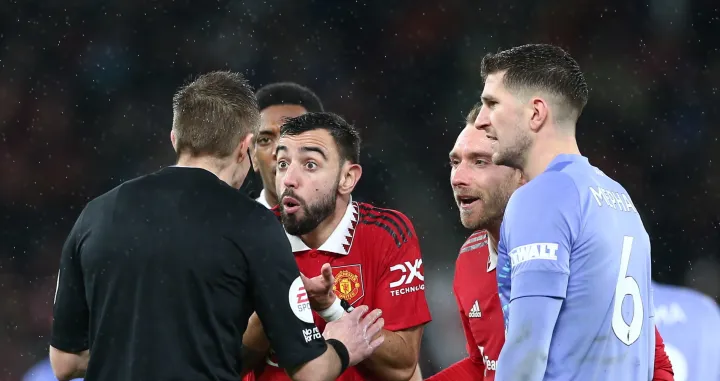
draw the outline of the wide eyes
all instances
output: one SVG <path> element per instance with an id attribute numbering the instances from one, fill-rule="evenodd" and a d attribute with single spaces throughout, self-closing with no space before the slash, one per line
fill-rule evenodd
<path id="1" fill-rule="evenodd" d="M 315 170 L 318 168 L 318 164 L 316 162 L 312 161 L 307 161 L 304 165 L 304 167 L 308 170 Z M 277 161 L 277 168 L 280 170 L 286 170 L 289 165 L 290 164 L 286 161 L 281 159 Z"/>

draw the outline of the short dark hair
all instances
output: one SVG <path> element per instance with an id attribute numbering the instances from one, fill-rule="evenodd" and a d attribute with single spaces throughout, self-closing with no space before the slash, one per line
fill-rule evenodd
<path id="1" fill-rule="evenodd" d="M 313 91 L 308 88 L 293 82 L 280 82 L 267 85 L 259 89 L 256 94 L 258 101 L 259 110 L 263 110 L 269 107 L 279 105 L 296 105 L 304 107 L 309 112 L 323 112 L 324 109 L 320 99 Z"/>
<path id="2" fill-rule="evenodd" d="M 287 119 L 280 128 L 280 136 L 296 136 L 306 132 L 318 129 L 324 129 L 328 131 L 333 138 L 338 148 L 339 155 L 341 159 L 356 164 L 360 164 L 360 149 L 361 141 L 359 133 L 354 127 L 339 116 L 333 113 L 325 112 L 315 113 L 311 112 L 297 117 Z"/>
<path id="3" fill-rule="evenodd" d="M 543 90 L 555 95 L 562 97 L 570 108 L 568 117 L 572 116 L 577 120 L 588 101 L 588 87 L 583 74 L 578 64 L 569 54 L 559 47 L 547 44 L 528 44 L 502 51 L 496 54 L 488 54 L 482 59 L 481 72 L 484 81 L 489 74 L 505 71 L 504 84 L 511 90 L 519 90 L 523 88 L 531 88 Z"/>
<path id="4" fill-rule="evenodd" d="M 474 124 L 474 123 L 478 116 L 482 107 L 482 103 L 478 103 L 476 104 L 475 104 L 466 117 L 466 124 Z"/>
<path id="5" fill-rule="evenodd" d="M 242 74 L 226 71 L 214 71 L 199 76 L 193 81 L 180 88 L 173 97 L 173 129 L 175 133 L 177 154 L 186 152 L 194 156 L 205 155 L 224 157 L 231 155 L 243 138 L 254 131 L 259 127 L 260 117 L 255 96 L 252 88 Z"/>

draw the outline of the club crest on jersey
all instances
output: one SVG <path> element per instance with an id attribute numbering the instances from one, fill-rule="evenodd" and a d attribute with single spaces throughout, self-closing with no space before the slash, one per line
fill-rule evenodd
<path id="1" fill-rule="evenodd" d="M 352 305 L 364 296 L 364 290 L 361 265 L 356 265 L 340 266 L 331 268 L 335 279 L 333 290 L 337 296 Z"/>

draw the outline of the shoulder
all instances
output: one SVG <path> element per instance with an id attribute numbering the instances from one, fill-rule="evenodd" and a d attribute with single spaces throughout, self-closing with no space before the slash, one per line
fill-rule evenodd
<path id="1" fill-rule="evenodd" d="M 372 235 L 392 240 L 395 245 L 399 248 L 406 243 L 417 239 L 415 230 L 410 220 L 406 215 L 399 211 L 391 209 L 379 208 L 367 203 L 362 203 L 358 202 L 358 224 L 365 225 Z"/>
<path id="2" fill-rule="evenodd" d="M 520 213 L 524 215 L 528 213 L 537 212 L 543 213 L 548 210 L 563 211 L 559 207 L 576 210 L 580 201 L 578 189 L 575 182 L 570 175 L 564 172 L 557 172 L 556 171 L 543 173 L 527 183 L 514 192 L 508 203 L 507 210 L 508 217 Z"/>
<path id="3" fill-rule="evenodd" d="M 715 325 L 720 324 L 720 309 L 714 299 L 694 289 L 687 287 L 665 284 L 654 283 L 653 286 L 656 302 L 656 304 L 665 304 L 675 302 L 680 302 L 684 305 L 690 307 L 695 311 L 714 323 Z"/>
<path id="4" fill-rule="evenodd" d="M 470 272 L 476 275 L 480 265 L 484 268 L 487 264 L 487 270 L 490 271 L 493 263 L 490 257 L 489 242 L 487 231 L 483 230 L 477 230 L 471 234 L 461 247 L 456 262 L 455 273 L 456 275 L 462 272 Z"/>
<path id="5" fill-rule="evenodd" d="M 510 198 L 523 199 L 543 197 L 549 197 L 552 199 L 561 199 L 569 195 L 578 196 L 577 187 L 572 177 L 567 172 L 553 171 L 549 171 L 541 174 L 518 189 Z"/>
<path id="6" fill-rule="evenodd" d="M 477 230 L 471 234 L 461 247 L 459 254 L 461 256 L 465 253 L 479 250 L 483 250 L 487 251 L 489 240 L 488 236 L 487 231 L 483 230 Z"/>
<path id="7" fill-rule="evenodd" d="M 141 189 L 146 189 L 151 181 L 151 175 L 144 175 L 125 181 L 88 202 L 84 209 L 83 214 L 88 214 L 92 215 L 96 213 L 106 214 L 107 210 L 115 208 L 118 203 L 122 199 L 121 195 L 135 194 L 137 192 Z"/>
<path id="8" fill-rule="evenodd" d="M 243 199 L 238 201 L 243 211 L 238 217 L 244 217 L 239 224 L 248 228 L 243 230 L 250 235 L 268 235 L 266 234 L 276 235 L 279 233 L 286 234 L 280 220 L 280 213 L 278 208 L 269 209 L 263 205 L 253 200 L 242 194 L 238 194 Z"/>

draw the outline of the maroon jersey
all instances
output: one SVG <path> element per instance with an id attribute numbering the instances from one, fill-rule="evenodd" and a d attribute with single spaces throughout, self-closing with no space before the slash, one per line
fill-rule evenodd
<path id="1" fill-rule="evenodd" d="M 318 276 L 324 263 L 330 263 L 335 280 L 334 291 L 337 296 L 354 306 L 367 305 L 371 309 L 382 308 L 386 331 L 400 331 L 428 323 L 431 319 L 425 296 L 425 287 L 422 261 L 418 239 L 411 223 L 405 215 L 395 210 L 376 208 L 369 204 L 350 201 L 343 218 L 326 242 L 317 249 L 308 248 L 299 237 L 288 235 L 300 271 L 308 277 Z M 259 381 L 291 380 L 270 356 L 263 371 L 257 373 L 255 378 Z M 371 376 L 354 367 L 349 369 L 337 380 L 344 381 L 354 381 L 373 380 Z M 327 323 L 313 311 L 314 322 L 322 333 Z M 310 308 L 306 298 L 299 298 L 308 305 L 301 308 Z"/>
<path id="2" fill-rule="evenodd" d="M 471 360 L 479 366 L 484 367 L 485 381 L 494 380 L 497 361 L 505 339 L 505 329 L 502 311 L 499 299 L 496 275 L 497 253 L 491 247 L 487 231 L 481 230 L 473 233 L 463 245 L 457 260 L 453 286 L 467 342 L 467 349 Z"/>

